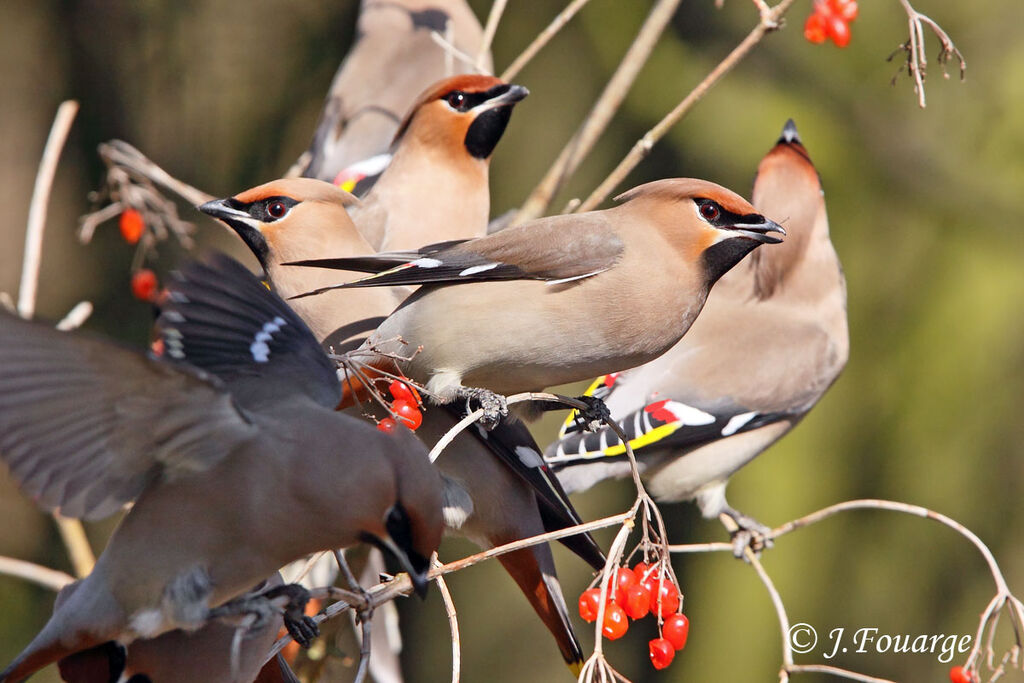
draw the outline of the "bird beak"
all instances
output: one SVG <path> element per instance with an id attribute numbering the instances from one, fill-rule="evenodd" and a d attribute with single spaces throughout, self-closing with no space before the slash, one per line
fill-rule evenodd
<path id="1" fill-rule="evenodd" d="M 255 227 L 256 221 L 246 212 L 232 206 L 236 201 L 232 198 L 227 198 L 209 201 L 197 207 L 200 211 L 230 224 L 234 222 L 240 222 L 250 227 Z"/>
<path id="2" fill-rule="evenodd" d="M 513 105 L 527 97 L 529 94 L 529 90 L 522 86 L 514 84 L 509 84 L 504 92 L 497 96 L 487 100 L 473 108 L 472 111 L 478 114 L 493 109 L 500 107 Z"/>
<path id="3" fill-rule="evenodd" d="M 783 242 L 780 238 L 769 235 L 768 233 L 777 233 L 784 236 L 787 232 L 778 223 L 757 214 L 742 217 L 746 221 L 736 223 L 726 228 L 744 237 L 763 243 L 773 244 Z"/>
<path id="4" fill-rule="evenodd" d="M 399 547 L 390 536 L 381 537 L 371 534 L 366 534 L 365 539 L 373 545 L 396 558 L 409 575 L 416 593 L 421 599 L 426 597 L 429 581 L 430 559 L 424 557 L 412 548 L 404 549 Z"/>

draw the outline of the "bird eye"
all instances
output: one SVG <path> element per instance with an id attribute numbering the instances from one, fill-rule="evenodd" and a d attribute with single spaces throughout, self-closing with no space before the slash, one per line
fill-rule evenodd
<path id="1" fill-rule="evenodd" d="M 446 96 L 447 103 L 453 108 L 458 109 L 462 109 L 464 106 L 466 98 L 464 93 L 460 91 L 453 91 Z"/>
<path id="2" fill-rule="evenodd" d="M 707 222 L 712 222 L 719 218 L 720 214 L 720 209 L 715 203 L 708 201 L 701 203 L 699 208 L 700 214 Z"/>
<path id="3" fill-rule="evenodd" d="M 269 216 L 275 220 L 283 217 L 288 213 L 288 208 L 285 203 L 279 200 L 272 200 L 267 204 L 266 211 Z"/>

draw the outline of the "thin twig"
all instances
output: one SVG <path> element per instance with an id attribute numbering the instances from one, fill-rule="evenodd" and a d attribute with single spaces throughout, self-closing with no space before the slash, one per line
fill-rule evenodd
<path id="1" fill-rule="evenodd" d="M 767 18 L 763 17 L 760 22 L 734 50 L 723 60 L 670 112 L 639 140 L 605 180 L 577 207 L 575 211 L 590 211 L 605 200 L 608 196 L 648 154 L 653 146 L 680 120 L 690 111 L 695 104 L 754 48 L 768 32 L 772 31 L 771 22 L 778 23 L 795 0 L 781 0 L 771 11 Z"/>
<path id="2" fill-rule="evenodd" d="M 575 15 L 590 0 L 572 0 L 567 7 L 558 14 L 552 21 L 523 51 L 505 70 L 500 76 L 501 80 L 508 82 L 515 78 L 519 73 L 536 55 Z"/>
<path id="3" fill-rule="evenodd" d="M 64 517 L 54 512 L 53 517 L 57 524 L 59 532 L 69 556 L 73 568 L 78 578 L 85 578 L 91 571 L 97 561 L 86 534 L 81 520 Z"/>
<path id="4" fill-rule="evenodd" d="M 557 193 L 582 162 L 605 129 L 624 99 L 679 4 L 680 0 L 659 0 L 650 12 L 609 82 L 578 130 L 565 146 L 544 177 L 523 204 L 515 219 L 516 224 L 544 215 Z"/>
<path id="5" fill-rule="evenodd" d="M 443 576 L 437 576 L 435 579 L 444 604 L 447 617 L 449 621 L 452 646 L 452 683 L 459 683 L 461 672 L 461 642 L 456 609 L 451 595 Z M 432 559 L 434 567 L 442 567 L 435 552 Z"/>
<path id="6" fill-rule="evenodd" d="M 478 72 L 486 71 L 484 67 L 499 24 L 504 11 L 507 4 L 507 0 L 493 0 L 487 21 L 485 27 L 479 50 L 476 57 L 475 63 L 475 67 Z"/>
<path id="7" fill-rule="evenodd" d="M 904 67 L 914 81 L 914 89 L 917 94 L 920 108 L 926 108 L 926 103 L 924 83 L 926 75 L 927 59 L 925 48 L 924 33 L 922 24 L 926 24 L 940 41 L 940 50 L 937 60 L 943 70 L 944 78 L 950 78 L 945 66 L 951 59 L 956 59 L 959 64 L 961 82 L 965 78 L 966 62 L 962 54 L 949 36 L 937 22 L 915 10 L 908 0 L 900 0 L 908 18 L 909 35 L 908 39 L 889 59 L 901 51 L 906 51 L 906 61 L 900 72 Z M 895 75 L 892 81 L 895 85 Z"/>
<path id="8" fill-rule="evenodd" d="M 65 586 L 75 581 L 74 577 L 64 572 L 52 569 L 23 560 L 0 556 L 0 574 L 22 579 L 55 591 L 59 590 Z"/>
<path id="9" fill-rule="evenodd" d="M 91 315 L 93 311 L 93 307 L 90 301 L 81 301 L 72 308 L 65 316 L 62 320 L 57 323 L 56 329 L 63 331 L 69 331 L 81 327 Z"/>
<path id="10" fill-rule="evenodd" d="M 34 315 L 47 208 L 59 159 L 79 106 L 75 100 L 66 100 L 59 106 L 48 137 L 37 173 L 30 203 L 18 303 L 18 312 L 24 318 L 30 318 Z"/>

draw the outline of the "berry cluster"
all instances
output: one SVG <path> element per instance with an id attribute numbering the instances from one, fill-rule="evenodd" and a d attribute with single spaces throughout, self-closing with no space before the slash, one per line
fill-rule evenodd
<path id="1" fill-rule="evenodd" d="M 629 619 L 637 620 L 651 614 L 658 618 L 661 636 L 650 641 L 649 651 L 654 669 L 664 669 L 670 665 L 676 652 L 684 647 L 688 636 L 689 624 L 687 617 L 678 611 L 681 605 L 680 592 L 669 573 L 663 574 L 660 563 L 650 564 L 639 562 L 632 569 L 620 566 L 609 580 L 609 591 L 602 624 L 602 635 L 610 640 L 621 638 L 628 631 Z M 589 623 L 596 621 L 601 597 L 600 588 L 593 587 L 584 591 L 579 600 L 580 617 Z"/>
<path id="2" fill-rule="evenodd" d="M 815 0 L 813 13 L 807 18 L 804 28 L 804 36 L 809 42 L 817 44 L 823 43 L 828 37 L 840 48 L 845 47 L 849 44 L 851 37 L 849 24 L 857 18 L 858 12 L 858 6 L 856 0 Z"/>
<path id="3" fill-rule="evenodd" d="M 420 403 L 417 392 L 407 384 L 399 380 L 393 380 L 388 387 L 393 399 L 390 405 L 390 411 L 394 417 L 386 417 L 378 422 L 377 428 L 386 433 L 392 433 L 398 424 L 396 420 L 401 420 L 403 425 L 414 431 L 422 424 L 423 417 L 419 407 Z"/>

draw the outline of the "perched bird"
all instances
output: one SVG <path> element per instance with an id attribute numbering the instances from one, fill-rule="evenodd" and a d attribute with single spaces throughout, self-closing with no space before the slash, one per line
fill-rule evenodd
<path id="1" fill-rule="evenodd" d="M 275 180 L 247 190 L 232 197 L 210 201 L 199 207 L 200 211 L 219 219 L 236 232 L 260 262 L 270 284 L 280 296 L 287 299 L 317 286 L 325 286 L 336 280 L 336 276 L 320 268 L 283 268 L 282 262 L 328 254 L 370 254 L 374 250 L 359 233 L 347 212 L 358 200 L 328 182 L 305 178 Z M 371 290 L 365 295 L 350 296 L 339 291 L 323 301 L 297 300 L 291 302 L 292 307 L 310 328 L 318 341 L 329 339 L 328 344 L 339 352 L 358 345 L 410 293 L 407 288 Z"/>
<path id="2" fill-rule="evenodd" d="M 449 37 L 456 51 L 475 59 L 482 43 L 482 28 L 465 0 L 362 0 L 356 30 L 356 39 L 335 75 L 310 147 L 299 163 L 298 174 L 332 182 L 340 172 L 356 163 L 387 154 L 404 115 L 414 103 L 417 95 L 434 82 L 473 67 L 447 51 L 431 37 L 433 32 Z M 489 51 L 481 65 L 487 72 L 492 69 Z"/>
<path id="3" fill-rule="evenodd" d="M 107 683 L 120 677 L 132 683 L 174 683 L 178 681 L 198 681 L 212 683 L 298 683 L 290 668 L 280 655 L 263 666 L 263 662 L 271 648 L 283 623 L 279 615 L 275 616 L 243 632 L 239 644 L 239 655 L 234 670 L 230 653 L 237 628 L 214 620 L 195 631 L 173 630 L 152 639 L 137 639 L 126 648 L 112 641 L 61 659 L 58 664 L 62 679 L 67 683 Z M 60 590 L 53 609 L 59 609 L 81 582 L 76 582 Z M 275 573 L 269 580 L 260 584 L 253 593 L 284 584 L 280 575 Z"/>
<path id="4" fill-rule="evenodd" d="M 509 422 L 488 433 L 474 428 L 459 435 L 436 462 L 445 480 L 445 522 L 450 529 L 487 548 L 580 523 L 580 519 L 552 473 L 543 462 L 540 448 L 524 426 Z M 281 180 L 248 190 L 232 198 L 214 201 L 199 208 L 236 229 L 263 264 L 273 288 L 281 294 L 298 293 L 337 275 L 325 269 L 283 267 L 282 262 L 303 254 L 363 255 L 371 251 L 353 238 L 354 228 L 342 218 L 349 196 L 324 182 Z M 503 555 L 499 559 L 552 633 L 566 662 L 575 667 L 583 662 L 582 650 L 574 633 L 555 570 L 550 548 L 545 544 Z M 296 311 L 325 336 L 334 324 L 344 330 L 363 329 L 356 321 L 365 320 L 378 324 L 396 307 L 385 300 L 349 297 L 353 292 L 339 290 L 327 296 L 296 300 Z M 459 411 L 427 410 L 418 433 L 425 443 L 432 445 L 460 419 Z M 604 565 L 604 557 L 590 535 L 577 535 L 562 541 L 596 569 Z M 273 221 L 267 211 L 268 202 L 281 202 L 289 207 L 288 215 Z M 333 334 L 324 342 L 333 345 L 341 335 Z"/>
<path id="5" fill-rule="evenodd" d="M 192 264 L 172 283 L 158 323 L 165 357 L 158 361 L 82 335 L 62 332 L 6 314 L 0 326 L 0 456 L 24 491 L 42 506 L 69 516 L 97 518 L 135 500 L 95 565 L 29 645 L 0 676 L 1 681 L 19 681 L 51 662 L 110 641 L 126 645 L 176 629 L 195 630 L 213 617 L 251 613 L 267 615 L 282 605 L 293 636 L 310 637 L 312 629 L 300 611 L 308 592 L 293 584 L 272 588 L 256 597 L 236 598 L 283 565 L 310 552 L 366 541 L 392 551 L 408 570 L 418 591 L 425 590 L 429 559 L 442 537 L 441 483 L 420 442 L 405 430 L 389 435 L 334 410 L 340 393 L 333 366 L 299 317 L 238 263 L 219 255 L 208 265 Z"/>
<path id="6" fill-rule="evenodd" d="M 668 352 L 643 366 L 597 379 L 592 393 L 604 399 L 627 436 L 652 494 L 664 501 L 695 499 L 705 517 L 714 518 L 725 512 L 745 529 L 758 531 L 763 527 L 728 506 L 724 492 L 729 477 L 793 428 L 832 385 L 848 359 L 845 282 L 838 257 L 830 241 L 825 205 L 819 178 L 791 120 L 775 146 L 761 161 L 753 191 L 753 203 L 761 213 L 777 218 L 788 230 L 785 244 L 757 252 L 720 279 L 690 332 Z M 586 434 L 567 424 L 560 439 L 547 449 L 548 459 L 569 491 L 580 491 L 605 478 L 627 476 L 630 471 L 621 442 L 608 428 Z"/>
<path id="7" fill-rule="evenodd" d="M 349 212 L 359 230 L 376 251 L 413 249 L 428 241 L 442 241 L 486 235 L 490 206 L 488 171 L 490 158 L 510 119 L 513 106 L 529 94 L 526 88 L 483 75 L 460 75 L 435 83 L 420 95 L 396 133 L 393 159 L 372 188 Z"/>
<path id="8" fill-rule="evenodd" d="M 768 233 L 785 233 L 779 225 L 759 214 L 742 197 L 718 185 L 696 179 L 670 179 L 644 184 L 620 196 L 621 204 L 608 210 L 543 218 L 478 239 L 427 247 L 418 251 L 365 257 L 298 261 L 297 265 L 368 271 L 376 275 L 312 292 L 386 285 L 423 285 L 378 327 L 363 347 L 385 353 L 401 352 L 399 338 L 418 351 L 410 360 L 397 363 L 408 377 L 424 383 L 429 394 L 441 404 L 468 397 L 490 402 L 495 395 L 537 390 L 639 365 L 664 353 L 683 336 L 699 312 L 713 283 L 759 244 L 782 241 Z M 392 368 L 393 358 L 380 356 L 369 361 L 370 367 Z"/>

